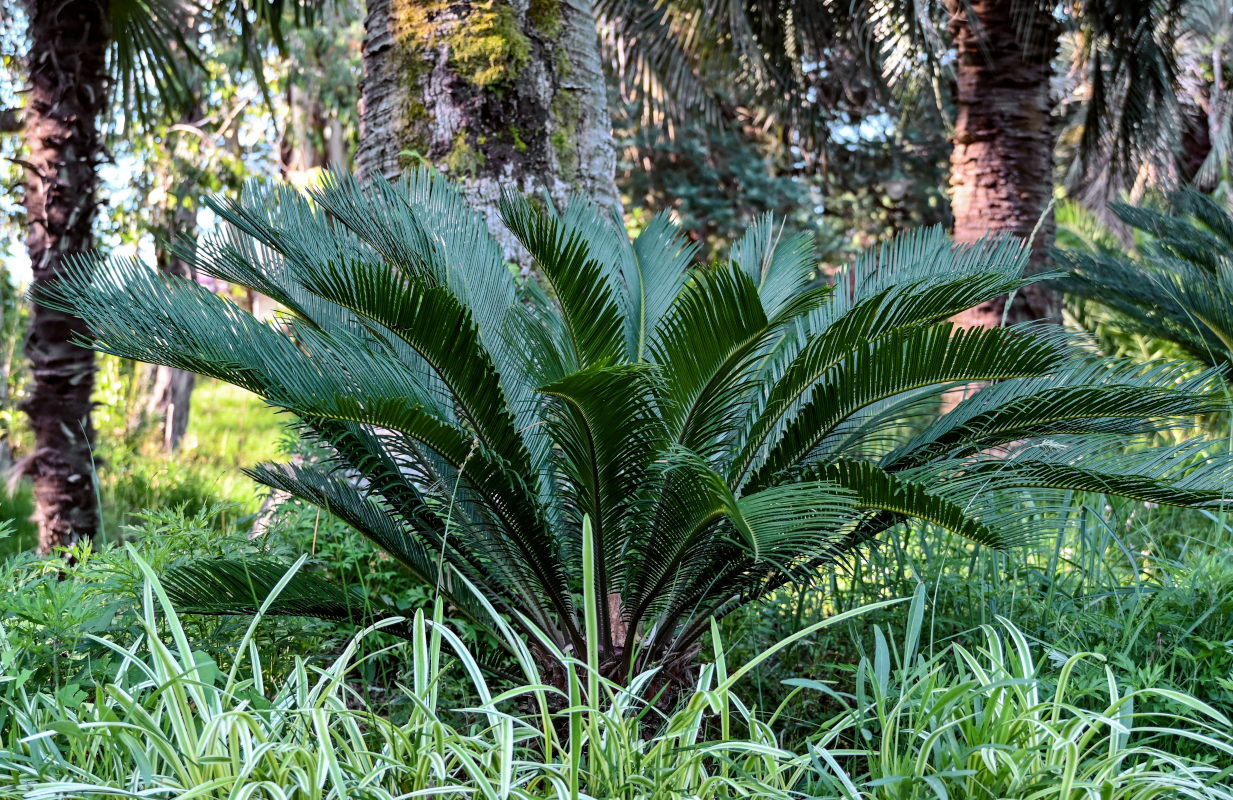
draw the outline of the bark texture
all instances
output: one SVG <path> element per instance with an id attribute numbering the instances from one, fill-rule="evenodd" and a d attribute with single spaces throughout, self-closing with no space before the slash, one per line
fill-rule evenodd
<path id="1" fill-rule="evenodd" d="M 535 196 L 546 194 L 560 207 L 578 193 L 606 208 L 620 204 L 614 178 L 615 156 L 591 0 L 489 0 L 485 2 L 441 2 L 437 0 L 369 0 L 363 51 L 362 126 L 357 158 L 361 175 L 392 177 L 419 163 L 430 162 L 460 182 L 471 204 L 482 212 L 509 259 L 525 263 L 524 254 L 498 221 L 497 202 L 502 188 L 516 189 Z"/>
<path id="2" fill-rule="evenodd" d="M 90 416 L 95 371 L 94 354 L 70 342 L 87 331 L 84 321 L 38 305 L 39 294 L 60 278 L 67 258 L 89 249 L 96 208 L 97 167 L 103 152 L 98 122 L 105 105 L 105 60 L 110 37 L 108 0 L 27 0 L 31 48 L 29 62 L 30 87 L 25 122 L 29 153 L 26 170 L 24 203 L 27 211 L 27 246 L 33 272 L 32 293 L 34 300 L 26 348 L 31 365 L 31 391 L 23 406 L 35 435 L 35 449 L 25 462 L 25 471 L 32 477 L 41 553 L 95 535 L 99 521 L 91 447 L 93 432 Z"/>
<path id="3" fill-rule="evenodd" d="M 1050 84 L 1053 57 L 1058 43 L 1057 25 L 1048 7 L 1002 0 L 948 0 L 951 16 L 951 32 L 956 46 L 957 110 L 951 165 L 951 184 L 954 237 L 959 242 L 973 242 L 992 232 L 1003 232 L 1027 240 L 1047 210 L 1052 195 L 1054 138 Z M 1037 284 L 1017 292 L 1007 322 L 1041 319 L 1061 321 L 1061 305 L 1059 293 Z M 1027 272 L 1045 269 L 1054 229 L 1051 210 L 1034 237 Z M 990 327 L 1000 324 L 1006 301 L 1005 297 L 958 315 L 964 325 Z"/>

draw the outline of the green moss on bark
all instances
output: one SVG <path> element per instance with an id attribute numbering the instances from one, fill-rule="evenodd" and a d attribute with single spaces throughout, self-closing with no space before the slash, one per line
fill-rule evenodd
<path id="1" fill-rule="evenodd" d="M 505 85 L 515 81 L 530 59 L 530 41 L 521 29 L 513 8 L 502 0 L 491 0 L 486 3 L 477 3 L 462 25 L 457 26 L 448 37 L 452 63 L 459 75 L 481 88 Z"/>
<path id="2" fill-rule="evenodd" d="M 530 60 L 531 44 L 509 0 L 491 0 L 466 4 L 467 12 L 458 19 L 448 18 L 456 5 L 438 0 L 394 0 L 392 10 L 397 40 L 403 61 L 407 63 L 408 79 L 418 79 L 429 66 L 431 56 L 440 45 L 446 45 L 451 70 L 473 85 L 483 89 L 504 87 L 514 82 Z M 536 0 L 541 3 L 557 0 Z"/>
<path id="3" fill-rule="evenodd" d="M 515 150 L 520 153 L 524 153 L 528 150 L 528 146 L 521 136 L 519 130 L 516 126 L 510 126 L 509 130 Z"/>
<path id="4" fill-rule="evenodd" d="M 561 0 L 530 0 L 528 11 L 528 22 L 538 31 L 547 38 L 554 40 L 558 38 L 563 28 L 563 22 L 560 4 Z"/>
<path id="5" fill-rule="evenodd" d="M 562 177 L 574 183 L 579 164 L 578 149 L 578 128 L 581 117 L 581 103 L 573 90 L 561 89 L 557 94 L 552 106 L 552 112 L 554 127 L 550 140 L 557 157 Z"/>
<path id="6" fill-rule="evenodd" d="M 484 154 L 472 146 L 465 131 L 459 131 L 455 136 L 450 150 L 445 160 L 445 165 L 450 175 L 474 177 L 479 170 L 483 168 L 486 162 Z"/>

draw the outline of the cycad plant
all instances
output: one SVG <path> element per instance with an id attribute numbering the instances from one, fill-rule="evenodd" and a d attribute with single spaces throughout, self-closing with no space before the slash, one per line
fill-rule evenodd
<path id="1" fill-rule="evenodd" d="M 126 262 L 81 262 L 57 288 L 53 303 L 90 320 L 95 350 L 203 373 L 242 386 L 297 417 L 303 435 L 331 454 L 316 465 L 258 465 L 250 475 L 348 521 L 480 625 L 495 611 L 527 634 L 550 675 L 553 649 L 580 656 L 593 647 L 605 676 L 618 681 L 658 664 L 666 686 L 687 673 L 709 621 L 790 581 L 805 580 L 906 519 L 925 520 L 981 544 L 1004 548 L 1045 529 L 1046 496 L 1025 489 L 1098 490 L 1160 503 L 1219 504 L 1231 464 L 1201 452 L 1202 443 L 1126 455 L 1126 437 L 1172 426 L 1217 404 L 1216 380 L 1166 363 L 1148 367 L 1099 359 L 1045 325 L 960 331 L 947 319 L 963 309 L 1022 286 L 1023 249 L 1007 240 L 955 248 L 940 230 L 918 232 L 871 253 L 838 276 L 833 288 L 816 286 L 808 241 L 779 235 L 768 218 L 751 228 L 724 263 L 700 267 L 662 215 L 631 242 L 622 229 L 581 201 L 558 213 L 515 195 L 503 198 L 503 221 L 536 261 L 540 283 L 519 284 L 481 220 L 441 175 L 421 170 L 392 183 L 367 184 L 334 172 L 307 198 L 284 186 L 213 205 L 228 226 L 197 248 L 201 271 L 272 296 L 286 311 L 273 323 L 260 322 L 206 288 Z M 214 614 L 251 612 L 285 572 L 281 564 L 219 560 L 181 569 L 166 581 L 176 602 Z M 368 621 L 390 613 L 356 591 L 299 573 L 268 611 Z M 940 391 L 977 381 L 987 386 L 943 416 L 935 416 Z M 594 593 L 599 641 L 586 641 L 584 586 Z M 594 557 L 582 566 L 584 519 Z"/>
<path id="2" fill-rule="evenodd" d="M 1200 363 L 1211 366 L 1233 366 L 1233 216 L 1210 197 L 1190 188 L 1171 195 L 1166 210 L 1117 203 L 1110 206 L 1112 213 L 1136 233 L 1137 254 L 1133 257 L 1100 236 L 1059 253 L 1061 261 L 1071 272 L 1062 284 L 1068 292 L 1086 298 L 1110 312 L 1121 329 L 1171 343 Z"/>

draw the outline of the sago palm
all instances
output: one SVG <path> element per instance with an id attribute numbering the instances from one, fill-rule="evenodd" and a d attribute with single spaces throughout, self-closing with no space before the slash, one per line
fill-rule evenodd
<path id="1" fill-rule="evenodd" d="M 1173 344 L 1199 363 L 1211 366 L 1233 367 L 1233 217 L 1213 199 L 1192 189 L 1173 194 L 1165 210 L 1121 204 L 1109 206 L 1114 215 L 1136 233 L 1137 253 L 1132 256 L 1113 243 L 1098 237 L 1060 252 L 1059 261 L 1071 272 L 1062 284 L 1067 291 L 1088 299 L 1112 314 L 1119 329 Z"/>
<path id="2" fill-rule="evenodd" d="M 261 465 L 251 476 L 328 511 L 352 525 L 482 625 L 485 603 L 527 634 L 546 666 L 554 649 L 581 655 L 593 644 L 612 679 L 658 664 L 669 682 L 692 662 L 709 621 L 787 582 L 807 579 L 905 519 L 925 520 L 985 546 L 1008 547 L 1048 527 L 1041 488 L 1113 492 L 1156 503 L 1219 504 L 1230 463 L 1187 447 L 1124 454 L 1127 436 L 1152 432 L 1216 405 L 1215 376 L 1097 359 L 1057 329 L 1036 326 L 960 331 L 947 319 L 963 308 L 1022 286 L 1023 249 L 1005 240 L 955 248 L 939 230 L 915 233 L 864 257 L 827 288 L 813 285 L 811 249 L 804 238 L 782 238 L 766 218 L 734 245 L 730 262 L 700 267 L 664 217 L 658 217 L 635 239 L 581 202 L 559 214 L 511 194 L 501 203 L 504 222 L 534 259 L 543 285 L 518 283 L 480 219 L 439 174 L 418 171 L 397 182 L 364 184 L 334 172 L 307 198 L 283 187 L 213 206 L 230 227 L 198 248 L 200 270 L 275 297 L 287 313 L 267 325 L 198 285 L 126 262 L 80 263 L 55 292 L 54 304 L 90 320 L 95 350 L 199 372 L 240 386 L 297 416 L 303 434 L 332 454 L 319 466 Z M 213 560 L 168 576 L 176 598 L 201 612 L 250 612 L 284 573 L 282 565 Z M 285 588 L 270 612 L 367 620 L 389 613 L 360 594 L 303 574 Z M 586 641 L 582 613 L 584 520 L 591 522 L 599 643 Z M 943 416 L 935 416 L 939 391 L 977 381 L 988 386 Z"/>

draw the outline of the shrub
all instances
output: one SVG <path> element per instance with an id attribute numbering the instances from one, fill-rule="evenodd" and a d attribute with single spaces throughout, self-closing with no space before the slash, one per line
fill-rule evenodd
<path id="1" fill-rule="evenodd" d="M 0 623 L 7 648 L 3 673 L 19 677 L 31 689 L 53 687 L 69 691 L 86 690 L 115 675 L 116 655 L 98 636 L 134 638 L 140 634 L 140 593 L 144 578 L 123 545 L 83 543 L 45 558 L 26 551 L 0 561 L 0 583 L 6 590 L 0 597 Z M 187 514 L 183 508 L 147 512 L 122 538 L 144 559 L 162 572 L 224 551 L 234 558 L 293 558 L 308 545 L 285 531 L 258 541 L 219 520 L 227 509 L 216 507 Z M 282 624 L 280 634 L 262 642 L 269 670 L 280 669 L 295 655 L 318 653 L 336 646 L 328 625 L 305 626 Z M 220 660 L 244 628 L 238 619 L 196 617 L 186 627 L 195 646 Z"/>
<path id="2" fill-rule="evenodd" d="M 924 519 L 980 543 L 1004 548 L 1049 528 L 1047 489 L 1108 491 L 1159 504 L 1220 504 L 1231 461 L 1203 453 L 1204 441 L 1124 455 L 1127 438 L 1155 432 L 1219 405 L 1218 378 L 1171 364 L 1139 365 L 1100 359 L 1044 325 L 959 331 L 948 317 L 1020 286 L 1025 250 L 1008 240 L 956 248 L 938 229 L 912 234 L 859 260 L 828 288 L 814 285 L 811 248 L 801 238 L 780 239 L 767 217 L 733 246 L 731 261 L 702 268 L 661 216 L 634 240 L 581 202 L 559 215 L 510 194 L 501 204 L 504 222 L 536 261 L 543 284 L 518 284 L 480 219 L 442 176 L 418 171 L 397 182 L 366 185 L 332 172 L 309 199 L 287 188 L 247 191 L 244 201 L 213 203 L 228 228 L 197 249 L 202 272 L 271 295 L 288 310 L 275 324 L 263 324 L 201 286 L 125 262 L 80 262 L 50 293 L 50 302 L 90 320 L 95 349 L 186 369 L 240 385 L 297 416 L 304 435 L 331 455 L 319 465 L 261 465 L 251 475 L 333 513 L 371 538 L 461 615 L 483 626 L 482 597 L 523 631 L 544 630 L 555 648 L 580 654 L 596 646 L 605 676 L 621 683 L 655 663 L 669 688 L 687 676 L 711 619 L 830 564 L 907 519 Z M 184 567 L 168 577 L 169 591 L 189 608 L 214 613 L 252 612 L 283 574 L 284 566 L 260 561 L 217 560 Z M 269 612 L 372 621 L 390 613 L 355 592 L 299 572 Z M 587 641 L 581 616 L 586 597 L 580 558 L 584 516 L 594 521 L 599 642 Z M 949 388 L 978 381 L 994 383 L 939 417 L 938 397 Z M 532 639 L 545 674 L 564 687 L 557 660 Z"/>

